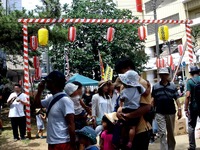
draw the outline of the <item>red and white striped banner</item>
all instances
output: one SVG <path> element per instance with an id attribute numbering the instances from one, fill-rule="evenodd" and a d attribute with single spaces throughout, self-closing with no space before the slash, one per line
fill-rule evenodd
<path id="1" fill-rule="evenodd" d="M 142 24 L 140 23 L 145 24 L 190 24 L 194 22 L 191 20 L 143 20 L 125 19 L 73 19 L 67 18 L 69 19 L 18 19 L 18 22 L 27 23 L 74 23 L 72 24 L 81 23 L 85 23 L 89 24 L 93 23 L 104 24 Z"/>
<path id="2" fill-rule="evenodd" d="M 193 64 L 193 49 L 192 40 L 191 29 L 190 25 L 186 24 L 186 32 L 187 44 L 189 55 L 188 53 L 189 57 L 189 60 L 190 64 Z"/>
<path id="3" fill-rule="evenodd" d="M 23 23 L 23 38 L 24 54 L 24 90 L 27 98 L 28 104 L 26 107 L 26 120 L 27 132 L 29 132 L 30 134 L 31 130 L 31 123 L 30 110 L 30 106 L 29 91 L 29 68 L 28 59 L 29 61 L 28 56 L 28 34 L 27 23 Z"/>

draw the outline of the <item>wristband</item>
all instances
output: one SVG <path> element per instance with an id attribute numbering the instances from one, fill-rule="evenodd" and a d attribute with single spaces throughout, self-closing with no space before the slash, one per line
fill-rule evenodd
<path id="1" fill-rule="evenodd" d="M 178 108 L 178 110 L 182 110 L 182 108 Z"/>

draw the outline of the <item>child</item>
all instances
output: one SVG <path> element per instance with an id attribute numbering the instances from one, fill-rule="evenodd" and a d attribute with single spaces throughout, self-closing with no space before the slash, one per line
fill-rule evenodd
<path id="1" fill-rule="evenodd" d="M 99 148 L 95 145 L 97 142 L 96 138 L 97 134 L 96 134 L 95 130 L 88 126 L 83 127 L 81 130 L 76 131 L 76 134 L 77 132 L 79 142 L 84 145 L 84 150 L 99 150 Z"/>
<path id="2" fill-rule="evenodd" d="M 76 85 L 72 83 L 67 83 L 64 89 L 67 94 L 74 103 L 75 119 L 75 127 L 76 129 L 80 129 L 87 125 L 87 115 L 86 111 L 82 106 L 80 100 L 81 102 L 81 92 L 78 85 Z"/>
<path id="3" fill-rule="evenodd" d="M 100 146 L 101 150 L 115 150 L 115 148 L 112 142 L 113 136 L 113 132 L 115 121 L 118 120 L 116 116 L 116 112 L 112 112 L 114 113 L 105 114 L 102 119 L 103 132 L 101 133 Z"/>
<path id="4" fill-rule="evenodd" d="M 44 125 L 44 121 L 42 120 L 45 120 L 46 116 L 42 111 L 42 109 L 36 109 L 36 120 L 38 131 L 36 135 L 36 138 L 40 138 L 43 139 L 44 138 L 43 133 L 44 129 L 45 129 Z M 41 136 L 39 136 L 39 134 L 40 132 Z"/>
<path id="5" fill-rule="evenodd" d="M 145 88 L 139 83 L 139 77 L 138 73 L 132 70 L 130 70 L 125 73 L 126 74 L 119 74 L 119 77 L 124 86 L 124 88 L 121 93 L 120 98 L 120 107 L 122 107 L 122 112 L 126 114 L 134 111 L 140 106 L 140 102 L 141 94 L 143 94 L 145 92 Z M 133 140 L 134 139 L 136 126 L 138 123 L 140 118 L 136 118 L 123 122 L 124 123 L 122 133 L 123 133 L 125 129 L 124 127 L 129 127 L 129 140 L 127 145 L 126 146 L 127 149 L 131 149 Z"/>

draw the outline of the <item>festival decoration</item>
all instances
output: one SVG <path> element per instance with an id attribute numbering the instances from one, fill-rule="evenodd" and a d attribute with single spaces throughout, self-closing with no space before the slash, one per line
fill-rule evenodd
<path id="1" fill-rule="evenodd" d="M 179 55 L 182 56 L 183 54 L 183 46 L 184 45 L 180 44 L 178 46 Z"/>
<path id="2" fill-rule="evenodd" d="M 160 60 L 160 66 L 161 68 L 165 67 L 165 61 L 162 57 Z"/>
<path id="3" fill-rule="evenodd" d="M 139 12 L 143 12 L 142 7 L 142 0 L 136 0 L 136 11 Z"/>
<path id="4" fill-rule="evenodd" d="M 140 26 L 138 29 L 138 35 L 140 39 L 141 41 L 142 39 L 142 41 L 146 39 L 146 30 L 144 26 Z"/>
<path id="5" fill-rule="evenodd" d="M 159 39 L 163 41 L 167 41 L 169 38 L 169 33 L 168 26 L 164 25 L 162 26 L 160 26 L 158 30 L 159 35 Z"/>
<path id="6" fill-rule="evenodd" d="M 30 46 L 33 51 L 36 51 L 38 47 L 38 40 L 36 36 L 31 36 L 30 39 Z"/>
<path id="7" fill-rule="evenodd" d="M 76 28 L 73 26 L 71 26 L 68 30 L 68 39 L 70 42 L 74 42 L 76 39 Z"/>
<path id="8" fill-rule="evenodd" d="M 156 60 L 156 67 L 159 68 L 160 68 L 160 59 L 158 57 Z"/>
<path id="9" fill-rule="evenodd" d="M 106 37 L 108 42 L 112 42 L 113 41 L 115 29 L 113 27 L 109 27 L 107 30 L 107 37 Z"/>
<path id="10" fill-rule="evenodd" d="M 167 61 L 168 65 L 171 66 L 173 65 L 173 59 L 172 55 L 169 55 Z"/>
<path id="11" fill-rule="evenodd" d="M 42 28 L 38 30 L 38 40 L 40 45 L 42 46 L 46 46 L 48 43 L 48 30 L 46 28 Z"/>

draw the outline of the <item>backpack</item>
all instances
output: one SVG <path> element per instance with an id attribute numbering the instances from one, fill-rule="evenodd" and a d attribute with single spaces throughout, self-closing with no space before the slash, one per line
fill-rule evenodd
<path id="1" fill-rule="evenodd" d="M 200 108 L 200 81 L 195 81 L 192 77 L 191 79 L 195 85 L 194 88 L 194 92 L 193 99 L 197 104 L 198 108 Z"/>

